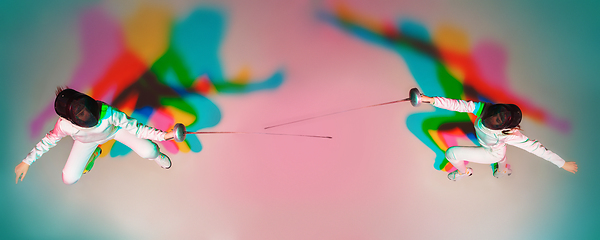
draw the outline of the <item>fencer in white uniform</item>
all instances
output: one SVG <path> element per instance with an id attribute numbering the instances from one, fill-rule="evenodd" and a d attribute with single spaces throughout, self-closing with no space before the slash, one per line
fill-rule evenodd
<path id="1" fill-rule="evenodd" d="M 17 176 L 17 183 L 19 178 L 23 179 L 30 165 L 38 159 L 51 148 L 55 146 L 63 137 L 70 136 L 74 139 L 73 146 L 62 173 L 63 183 L 72 184 L 78 181 L 82 175 L 88 161 L 98 146 L 110 140 L 114 139 L 126 145 L 143 158 L 153 160 L 164 169 L 170 169 L 171 161 L 165 154 L 161 153 L 159 147 L 152 141 L 165 141 L 165 138 L 171 139 L 173 133 L 159 130 L 140 123 L 119 110 L 75 90 L 66 88 L 57 90 L 57 96 L 55 102 L 55 110 L 59 117 L 54 127 L 31 151 L 15 169 Z"/>
<path id="2" fill-rule="evenodd" d="M 486 164 L 498 163 L 498 167 L 494 172 L 495 177 L 510 175 L 512 170 L 506 163 L 506 145 L 512 145 L 525 150 L 556 165 L 557 166 L 573 173 L 577 172 L 577 166 L 575 162 L 566 162 L 558 155 L 544 147 L 539 141 L 530 139 L 521 133 L 520 126 L 522 115 L 520 108 L 513 104 L 494 104 L 461 100 L 451 99 L 440 97 L 430 97 L 423 95 L 421 98 L 423 102 L 431 104 L 436 107 L 453 111 L 464 112 L 475 114 L 477 117 L 474 124 L 476 135 L 480 146 L 455 146 L 451 147 L 447 150 L 445 155 L 447 159 L 457 170 L 448 174 L 448 178 L 455 181 L 467 176 L 471 176 L 473 171 L 465 166 L 465 161 Z"/>

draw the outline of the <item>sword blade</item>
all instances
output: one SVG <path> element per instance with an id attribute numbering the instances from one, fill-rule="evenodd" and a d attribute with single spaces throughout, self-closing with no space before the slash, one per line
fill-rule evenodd
<path id="1" fill-rule="evenodd" d="M 331 136 L 311 135 L 291 134 L 277 133 L 272 133 L 252 132 L 245 132 L 229 131 L 209 132 L 205 131 L 201 131 L 199 132 L 187 132 L 187 134 L 254 134 L 273 135 L 287 136 L 306 137 L 321 138 L 325 138 L 332 139 L 332 137 Z"/>
<path id="2" fill-rule="evenodd" d="M 402 102 L 410 101 L 410 97 L 405 99 L 388 102 L 377 104 L 362 107 L 354 108 L 336 112 L 326 114 L 307 118 L 302 119 L 290 122 L 274 125 L 266 127 L 263 129 L 268 129 L 277 127 L 291 124 L 309 120 L 323 117 L 338 114 L 356 110 L 358 110 L 373 107 L 380 106 L 397 103 Z"/>

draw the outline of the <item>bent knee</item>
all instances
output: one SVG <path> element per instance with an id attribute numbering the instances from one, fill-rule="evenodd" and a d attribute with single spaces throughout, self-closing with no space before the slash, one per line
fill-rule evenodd
<path id="1" fill-rule="evenodd" d="M 455 152 L 457 148 L 455 147 L 451 147 L 446 150 L 445 155 L 446 159 L 451 160 L 456 160 L 456 157 Z"/>
<path id="2" fill-rule="evenodd" d="M 75 183 L 80 179 L 81 175 L 75 176 L 71 174 L 65 174 L 63 171 L 62 178 L 64 183 L 68 185 L 71 185 Z"/>
<path id="3" fill-rule="evenodd" d="M 152 143 L 152 147 L 150 147 L 146 149 L 143 151 L 138 152 L 138 155 L 143 158 L 148 159 L 154 159 L 160 156 L 160 150 L 157 144 L 153 142 Z"/>

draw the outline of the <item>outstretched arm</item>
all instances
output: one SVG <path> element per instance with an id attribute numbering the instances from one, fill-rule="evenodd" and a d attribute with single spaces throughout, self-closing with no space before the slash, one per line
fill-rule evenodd
<path id="1" fill-rule="evenodd" d="M 107 107 L 106 114 L 109 114 L 108 120 L 110 124 L 120 127 L 125 130 L 129 132 L 139 138 L 147 139 L 157 141 L 165 141 L 166 138 L 165 135 L 167 132 L 148 126 L 137 121 L 137 119 L 131 117 L 119 110 L 115 108 L 105 104 L 102 108 Z"/>
<path id="2" fill-rule="evenodd" d="M 577 164 L 574 162 L 567 162 L 560 157 L 560 156 L 543 146 L 539 141 L 530 139 L 517 130 L 509 135 L 508 135 L 506 139 L 506 143 L 522 149 L 527 151 L 541 158 L 553 163 L 558 167 L 570 172 L 575 173 L 577 172 Z"/>
<path id="3" fill-rule="evenodd" d="M 576 162 L 572 161 L 568 162 L 564 162 L 566 163 L 562 166 L 562 170 L 563 169 L 570 172 L 575 174 L 578 170 L 578 166 L 577 166 Z"/>
<path id="4" fill-rule="evenodd" d="M 60 140 L 68 134 L 61 128 L 61 123 L 63 120 L 59 118 L 59 119 L 55 125 L 54 129 L 49 132 L 30 152 L 21 163 L 20 163 L 15 167 L 16 181 L 17 184 L 20 177 L 22 182 L 29 168 L 29 166 L 39 158 L 51 148 L 57 145 Z"/>
<path id="5" fill-rule="evenodd" d="M 472 113 L 478 116 L 480 115 L 486 103 L 479 102 L 469 101 L 457 99 L 452 99 L 440 97 L 430 97 L 425 95 L 421 95 L 421 102 L 428 103 L 436 107 L 452 111 L 461 112 Z"/>

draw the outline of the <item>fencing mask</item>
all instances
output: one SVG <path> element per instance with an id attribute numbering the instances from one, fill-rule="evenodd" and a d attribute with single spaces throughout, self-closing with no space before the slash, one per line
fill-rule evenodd
<path id="1" fill-rule="evenodd" d="M 98 124 L 101 109 L 98 102 L 89 96 L 72 89 L 65 89 L 58 93 L 54 105 L 55 110 L 58 115 L 68 120 L 72 123 L 78 126 L 88 128 L 92 127 Z"/>
<path id="2" fill-rule="evenodd" d="M 490 129 L 495 130 L 511 129 L 519 125 L 521 121 L 522 117 L 522 113 L 519 107 L 513 104 L 495 104 L 486 106 L 483 113 L 481 118 L 484 126 Z"/>

